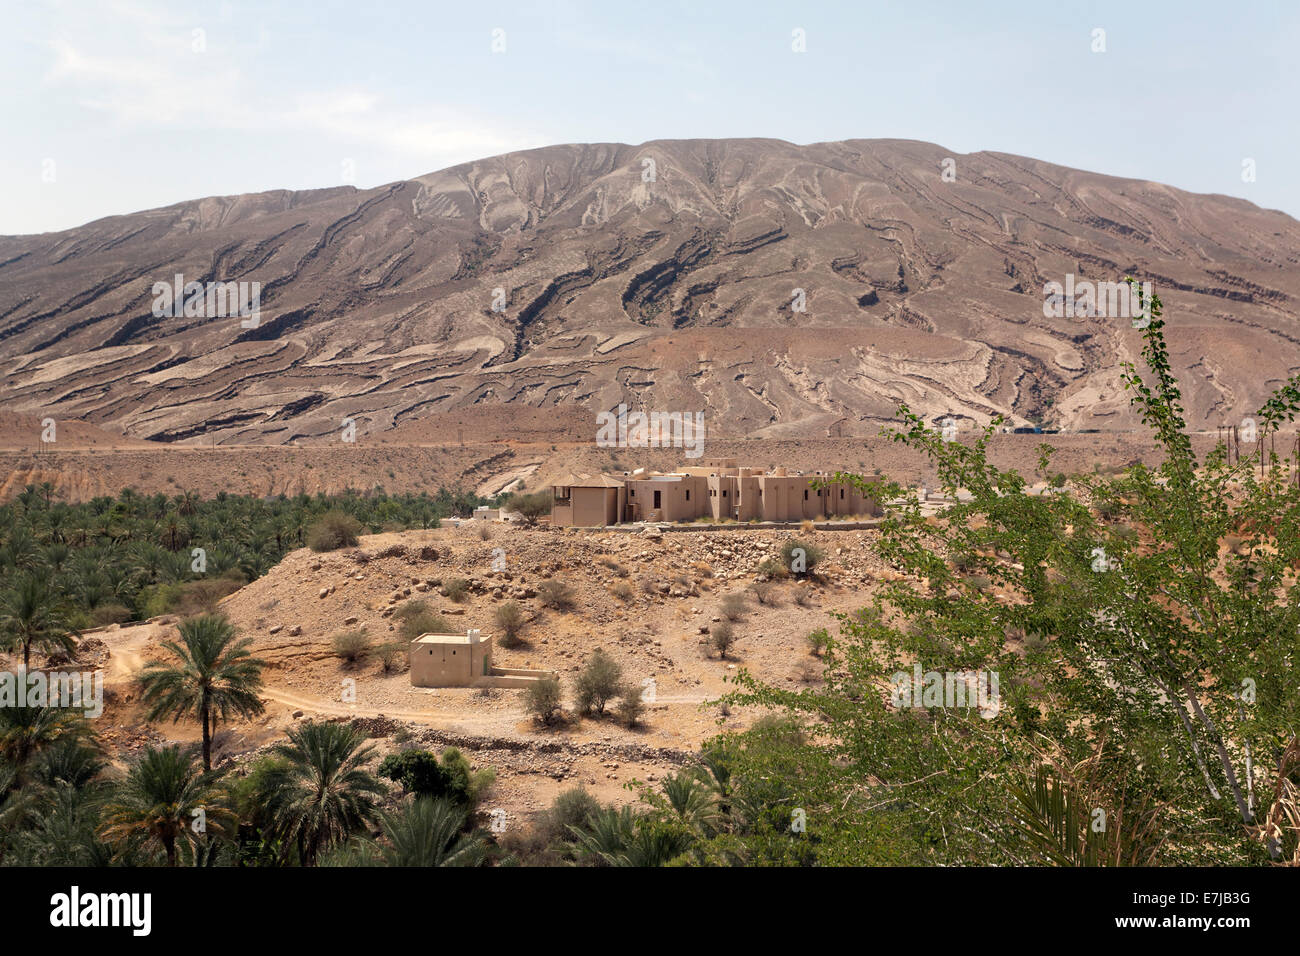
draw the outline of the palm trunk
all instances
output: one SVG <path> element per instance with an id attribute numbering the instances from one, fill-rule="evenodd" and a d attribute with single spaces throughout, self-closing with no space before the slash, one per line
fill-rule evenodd
<path id="1" fill-rule="evenodd" d="M 203 764 L 205 772 L 211 772 L 211 735 L 209 725 L 209 708 L 206 693 L 202 699 L 200 710 L 200 718 L 202 726 L 202 750 Z"/>

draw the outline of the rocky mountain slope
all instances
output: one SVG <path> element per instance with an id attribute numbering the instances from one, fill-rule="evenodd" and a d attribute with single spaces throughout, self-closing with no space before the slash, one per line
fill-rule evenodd
<path id="1" fill-rule="evenodd" d="M 508 404 L 557 410 L 558 423 L 619 404 L 669 411 L 704 410 L 711 435 L 799 437 L 873 434 L 901 399 L 932 416 L 984 421 L 997 412 L 1074 429 L 1132 427 L 1117 377 L 1118 363 L 1137 356 L 1139 336 L 1126 318 L 1044 318 L 1043 285 L 1049 281 L 1148 278 L 1167 305 L 1175 363 L 1189 377 L 1188 414 L 1197 428 L 1241 419 L 1300 364 L 1300 222 L 1242 201 L 1083 172 L 995 152 L 953 156 L 938 146 L 910 141 L 862 140 L 799 146 L 775 140 L 697 140 L 558 146 L 496 157 L 369 190 L 345 188 L 202 199 L 38 236 L 0 237 L 0 362 L 9 410 L 83 420 L 141 439 L 279 443 L 336 436 L 348 417 L 362 434 Z M 262 315 L 255 329 L 236 316 L 153 316 L 154 287 L 178 274 L 187 282 L 260 282 Z"/>

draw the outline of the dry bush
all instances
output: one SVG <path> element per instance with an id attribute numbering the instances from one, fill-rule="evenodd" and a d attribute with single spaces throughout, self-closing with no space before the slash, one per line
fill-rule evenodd
<path id="1" fill-rule="evenodd" d="M 630 601 L 634 596 L 634 590 L 628 582 L 619 580 L 611 585 L 610 590 L 615 597 L 624 602 Z"/>
<path id="2" fill-rule="evenodd" d="M 362 526 L 357 519 L 343 512 L 335 510 L 326 513 L 308 528 L 306 537 L 308 545 L 314 552 L 323 552 L 336 550 L 340 548 L 356 546 Z"/>
<path id="3" fill-rule="evenodd" d="M 605 557 L 598 559 L 597 563 L 610 570 L 617 576 L 621 578 L 625 578 L 629 576 L 629 571 L 615 560 Z"/>
<path id="4" fill-rule="evenodd" d="M 572 588 L 564 582 L 554 579 L 549 579 L 541 582 L 537 587 L 538 597 L 543 606 L 559 610 L 564 610 L 571 606 L 574 600 Z"/>
<path id="5" fill-rule="evenodd" d="M 455 603 L 462 603 L 468 599 L 469 586 L 467 580 L 460 578 L 452 578 L 443 583 L 440 593 Z"/>
<path id="6" fill-rule="evenodd" d="M 379 648 L 379 654 L 382 667 L 384 673 L 392 673 L 404 670 L 409 666 L 409 654 L 407 645 L 400 642 L 391 642 L 383 645 Z"/>
<path id="7" fill-rule="evenodd" d="M 435 633 L 447 634 L 453 632 L 449 623 L 443 616 L 431 610 L 424 600 L 413 600 L 404 604 L 395 613 L 395 617 L 402 623 L 398 633 L 407 643 L 424 634 Z"/>
<path id="8" fill-rule="evenodd" d="M 485 522 L 479 525 L 478 530 L 478 535 L 481 541 L 490 541 L 493 536 L 491 527 Z"/>
<path id="9" fill-rule="evenodd" d="M 805 585 L 798 585 L 793 590 L 791 596 L 795 604 L 802 607 L 808 606 L 811 600 L 812 594 L 810 589 Z"/>
<path id="10" fill-rule="evenodd" d="M 810 519 L 804 519 L 800 524 L 801 530 L 805 532 L 813 532 L 815 529 L 815 523 Z"/>
<path id="11" fill-rule="evenodd" d="M 743 592 L 733 592 L 724 596 L 720 603 L 721 614 L 730 621 L 735 621 L 740 619 L 746 611 L 746 602 Z"/>
<path id="12" fill-rule="evenodd" d="M 617 712 L 620 719 L 630 728 L 636 727 L 645 708 L 642 696 L 643 690 L 638 684 L 628 683 L 620 691 Z"/>
<path id="13" fill-rule="evenodd" d="M 525 622 L 525 615 L 522 607 L 517 601 L 509 600 L 495 609 L 494 616 L 494 622 L 502 633 L 500 644 L 504 647 L 516 647 L 523 643 L 521 635 Z"/>
<path id="14" fill-rule="evenodd" d="M 774 583 L 770 582 L 758 582 L 752 585 L 750 589 L 760 605 L 777 606 L 779 594 L 777 587 Z"/>
<path id="15" fill-rule="evenodd" d="M 729 621 L 723 621 L 713 626 L 710 636 L 711 646 L 718 651 L 720 659 L 725 660 L 727 655 L 727 650 L 734 645 L 736 638 L 733 626 Z"/>

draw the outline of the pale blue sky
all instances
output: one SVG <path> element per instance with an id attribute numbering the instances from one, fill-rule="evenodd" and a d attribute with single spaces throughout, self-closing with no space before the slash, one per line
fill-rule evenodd
<path id="1" fill-rule="evenodd" d="M 597 2 L 402 2 L 135 0 L 7 2 L 0 13 L 0 234 L 46 231 L 202 196 L 341 184 L 373 186 L 504 151 L 568 142 L 762 136 L 802 142 L 895 136 L 936 142 L 956 153 L 995 149 L 1105 173 L 1156 180 L 1194 191 L 1226 193 L 1300 216 L 1300 184 L 1293 166 L 1300 148 L 1300 2 L 1009 2 Z M 806 53 L 791 51 L 794 29 L 806 31 Z M 1242 161 L 1255 160 L 1256 182 L 1242 182 Z M 1105 53 L 1092 53 L 1095 28 L 1105 29 Z M 505 30 L 505 53 L 493 53 L 493 29 Z M 202 30 L 206 48 L 196 52 L 195 30 Z"/>

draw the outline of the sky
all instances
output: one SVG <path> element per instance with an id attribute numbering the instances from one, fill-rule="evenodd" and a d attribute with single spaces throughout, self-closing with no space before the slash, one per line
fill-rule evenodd
<path id="1" fill-rule="evenodd" d="M 1225 3 L 1044 0 L 788 2 L 494 2 L 134 0 L 6 0 L 0 7 L 0 234 L 36 233 L 205 196 L 352 184 L 363 189 L 508 151 L 572 142 L 641 142 L 664 138 L 772 137 L 801 144 L 855 138 L 905 138 L 934 142 L 955 154 L 993 149 L 1108 174 L 1158 181 L 1191 191 L 1232 195 L 1300 217 L 1300 179 L 1291 168 L 1300 151 L 1300 2 Z"/>

